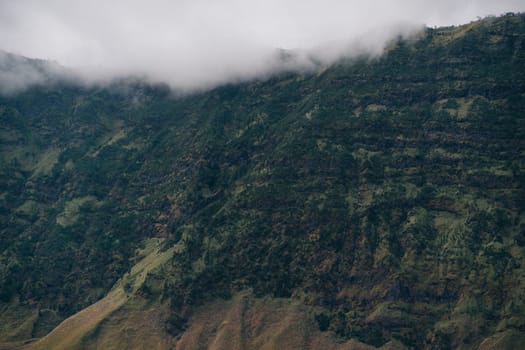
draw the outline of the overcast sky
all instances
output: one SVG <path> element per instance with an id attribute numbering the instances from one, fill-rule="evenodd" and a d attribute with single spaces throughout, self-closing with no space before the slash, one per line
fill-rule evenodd
<path id="1" fill-rule="evenodd" d="M 175 88 L 190 89 L 210 86 L 237 79 L 245 79 L 275 71 L 279 65 L 275 60 L 275 49 L 316 49 L 327 62 L 344 54 L 349 56 L 363 52 L 378 53 L 390 39 L 400 34 L 408 35 L 425 25 L 436 26 L 467 23 L 477 18 L 492 14 L 497 15 L 510 11 L 525 11 L 525 0 L 269 0 L 78 0 L 0 0 L 0 49 L 27 56 L 54 60 L 65 66 L 73 68 L 94 79 L 108 78 L 131 74 L 142 75 L 153 81 L 165 81 Z"/>

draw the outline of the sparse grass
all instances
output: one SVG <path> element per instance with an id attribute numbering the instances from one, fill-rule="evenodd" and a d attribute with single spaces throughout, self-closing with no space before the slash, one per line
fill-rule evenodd
<path id="1" fill-rule="evenodd" d="M 0 314 L 4 322 L 0 323 L 0 350 L 3 343 L 9 341 L 14 341 L 20 339 L 28 339 L 32 337 L 33 326 L 38 317 L 38 311 L 30 307 L 18 304 L 18 300 L 15 300 L 0 309 Z"/>
<path id="2" fill-rule="evenodd" d="M 454 41 L 464 36 L 470 31 L 474 30 L 480 26 L 481 22 L 473 22 L 469 24 L 457 27 L 444 29 L 439 30 L 434 37 L 433 42 L 434 44 L 445 45 L 449 44 Z"/>
<path id="3" fill-rule="evenodd" d="M 464 218 L 455 214 L 444 212 L 440 212 L 434 219 L 434 226 L 438 231 L 439 232 L 446 232 L 450 230 L 454 227 L 460 224 L 464 221 Z"/>
<path id="4" fill-rule="evenodd" d="M 83 340 L 87 336 L 104 320 L 130 300 L 135 292 L 141 287 L 145 280 L 148 273 L 165 264 L 172 256 L 174 249 L 173 247 L 161 253 L 162 240 L 158 239 L 154 239 L 147 242 L 145 249 L 140 253 L 145 255 L 135 266 L 118 281 L 109 293 L 102 299 L 65 320 L 51 332 L 47 335 L 34 343 L 30 344 L 26 349 L 45 350 L 74 349 L 81 349 Z"/>
<path id="5" fill-rule="evenodd" d="M 39 207 L 38 203 L 32 200 L 26 200 L 21 206 L 16 209 L 17 212 L 30 216 L 36 215 L 38 213 Z"/>
<path id="6" fill-rule="evenodd" d="M 108 136 L 106 139 L 101 142 L 101 144 L 98 149 L 94 152 L 92 154 L 93 157 L 97 157 L 102 149 L 111 145 L 121 140 L 126 138 L 128 134 L 126 130 L 123 129 L 113 134 Z"/>
<path id="7" fill-rule="evenodd" d="M 32 178 L 38 177 L 44 175 L 48 175 L 51 171 L 56 163 L 58 162 L 58 158 L 61 152 L 59 148 L 55 147 L 51 147 L 44 152 L 40 157 L 37 164 L 34 167 L 33 171 Z"/>
<path id="8" fill-rule="evenodd" d="M 375 104 L 370 104 L 366 106 L 365 110 L 368 112 L 382 112 L 387 110 L 387 107 L 383 105 Z"/>
<path id="9" fill-rule="evenodd" d="M 139 296 L 132 298 L 120 308 L 105 319 L 91 332 L 83 339 L 83 347 L 89 349 L 119 350 L 122 349 L 130 350 L 155 349 L 174 349 L 174 339 L 165 331 L 165 323 L 169 312 L 169 308 L 159 303 L 149 305 L 147 300 Z"/>
<path id="10" fill-rule="evenodd" d="M 66 227 L 74 224 L 78 220 L 80 207 L 86 204 L 90 203 L 94 205 L 99 204 L 96 197 L 92 196 L 86 196 L 82 197 L 75 198 L 65 203 L 63 212 L 59 214 L 56 218 L 56 222 L 61 226 Z"/>
<path id="11" fill-rule="evenodd" d="M 12 130 L 6 129 L 2 129 L 0 125 L 0 138 L 3 142 L 7 144 L 10 143 L 15 143 L 22 140 L 24 138 L 17 132 Z"/>

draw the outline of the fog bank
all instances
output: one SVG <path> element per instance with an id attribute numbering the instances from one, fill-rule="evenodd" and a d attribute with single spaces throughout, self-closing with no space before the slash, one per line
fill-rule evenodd
<path id="1" fill-rule="evenodd" d="M 340 57 L 380 53 L 388 42 L 400 35 L 409 36 L 426 25 L 433 26 L 465 23 L 490 14 L 498 15 L 510 11 L 524 11 L 525 4 L 522 0 L 480 1 L 376 0 L 361 1 L 337 0 L 152 0 L 147 1 L 125 0 L 104 1 L 28 0 L 0 1 L 0 49 L 29 57 L 53 60 L 74 71 L 86 82 L 101 82 L 130 75 L 142 77 L 152 82 L 163 82 L 178 90 L 191 90 L 208 88 L 222 83 L 250 79 L 289 69 L 308 69 L 318 63 L 327 64 Z M 0 71 L 0 83 L 5 89 L 18 88 L 29 82 L 42 80 L 38 72 L 17 69 L 11 72 Z M 291 51 L 292 55 L 283 55 L 279 49 Z"/>

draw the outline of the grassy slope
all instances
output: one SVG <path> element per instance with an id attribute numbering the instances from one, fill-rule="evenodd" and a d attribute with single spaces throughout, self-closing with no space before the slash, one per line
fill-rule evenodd
<path id="1" fill-rule="evenodd" d="M 155 240 L 149 242 L 144 253 L 144 258 L 131 269 L 131 271 L 118 281 L 111 291 L 102 299 L 65 320 L 46 336 L 36 342 L 29 345 L 27 349 L 78 349 L 83 348 L 86 337 L 97 328 L 97 326 L 129 301 L 131 296 L 141 287 L 148 273 L 158 268 L 167 262 L 171 257 L 173 253 L 173 249 L 160 252 L 161 241 Z"/>
<path id="2" fill-rule="evenodd" d="M 346 350 L 356 349 L 370 350 L 376 348 L 354 340 L 343 342 L 338 341 L 329 334 L 320 332 L 314 319 L 312 310 L 298 304 L 294 304 L 285 299 L 261 299 L 255 298 L 248 293 L 243 293 L 228 301 L 217 301 L 199 308 L 189 323 L 189 327 L 175 345 L 177 349 L 211 349 L 215 350 L 238 349 L 259 349 L 263 350 L 290 349 L 307 349 Z M 381 349 L 407 349 L 398 342 L 392 341 L 384 345 Z"/>
<path id="3" fill-rule="evenodd" d="M 165 349 L 193 349 L 202 348 L 219 350 L 232 349 L 313 349 L 342 350 L 358 349 L 369 350 L 376 348 L 354 340 L 343 343 L 337 342 L 326 333 L 320 332 L 314 318 L 313 310 L 286 300 L 258 299 L 247 293 L 242 293 L 230 300 L 222 300 L 207 304 L 195 311 L 188 328 L 178 340 L 165 331 L 165 324 L 167 317 L 166 306 L 157 301 L 151 302 L 138 293 L 144 282 L 147 275 L 166 264 L 177 247 L 161 252 L 161 240 L 151 240 L 141 254 L 144 256 L 114 287 L 104 298 L 65 320 L 46 336 L 26 346 L 12 342 L 13 348 L 57 350 L 62 349 L 142 349 L 146 348 Z M 389 342 L 380 349 L 406 349 L 400 342 Z"/>

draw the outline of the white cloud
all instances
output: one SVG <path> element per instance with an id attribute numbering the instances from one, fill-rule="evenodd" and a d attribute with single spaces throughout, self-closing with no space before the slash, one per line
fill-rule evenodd
<path id="1" fill-rule="evenodd" d="M 32 60 L 5 52 L 0 50 L 0 94 L 7 95 L 19 92 L 30 86 L 54 83 L 58 80 L 71 80 L 75 74 L 62 67 L 53 61 L 41 60 Z"/>
<path id="2" fill-rule="evenodd" d="M 28 56 L 55 60 L 80 72 L 88 79 L 97 80 L 131 74 L 144 76 L 153 81 L 163 81 L 178 89 L 202 88 L 233 80 L 250 78 L 275 71 L 280 64 L 275 57 L 276 48 L 307 50 L 315 47 L 324 59 L 329 60 L 343 54 L 350 55 L 364 52 L 379 52 L 388 40 L 402 32 L 406 34 L 424 24 L 432 26 L 464 23 L 489 14 L 499 14 L 509 11 L 523 11 L 525 7 L 523 0 L 480 1 L 372 0 L 364 1 L 334 0 L 112 0 L 73 1 L 69 0 L 0 0 L 0 49 Z"/>

